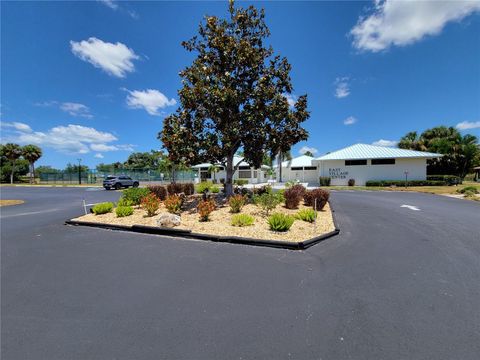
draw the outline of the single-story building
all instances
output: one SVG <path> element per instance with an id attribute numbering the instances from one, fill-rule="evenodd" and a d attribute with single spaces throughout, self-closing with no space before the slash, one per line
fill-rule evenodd
<path id="1" fill-rule="evenodd" d="M 237 166 L 233 176 L 233 180 L 244 179 L 252 184 L 268 182 L 268 172 L 271 168 L 269 166 L 263 165 L 258 169 L 252 167 L 240 157 L 235 156 L 233 162 L 234 166 Z M 217 173 L 209 172 L 209 168 L 214 164 L 210 163 L 204 163 L 192 166 L 192 169 L 198 173 L 197 177 L 198 181 L 211 181 L 215 180 L 220 183 L 222 179 L 225 180 L 226 176 L 226 171 L 223 165 L 219 164 L 215 164 L 218 169 Z"/>
<path id="2" fill-rule="evenodd" d="M 331 177 L 331 185 L 347 185 L 349 179 L 354 179 L 356 185 L 365 185 L 366 181 L 371 180 L 403 180 L 407 177 L 410 180 L 426 180 L 427 159 L 440 158 L 441 154 L 372 145 L 362 144 L 356 144 L 340 150 L 332 152 L 317 158 L 312 161 L 312 166 L 318 166 L 318 176 Z"/>
<path id="3" fill-rule="evenodd" d="M 319 180 L 319 176 L 318 169 L 316 164 L 311 164 L 314 158 L 306 155 L 304 155 L 282 162 L 281 171 L 282 169 L 282 182 L 286 182 L 290 181 L 297 180 L 301 182 L 313 183 L 317 183 Z M 277 165 L 274 166 L 277 182 L 280 178 L 280 167 Z"/>

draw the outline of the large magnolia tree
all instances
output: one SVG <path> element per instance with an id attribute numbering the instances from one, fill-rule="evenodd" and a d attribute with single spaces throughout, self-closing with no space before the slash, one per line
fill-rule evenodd
<path id="1" fill-rule="evenodd" d="M 162 132 L 158 135 L 173 162 L 189 165 L 202 162 L 211 162 L 224 164 L 226 171 L 226 195 L 232 194 L 232 179 L 236 166 L 233 159 L 236 152 L 242 148 L 244 160 L 254 167 L 260 167 L 265 153 L 276 153 L 288 151 L 292 145 L 307 138 L 307 131 L 300 126 L 309 117 L 306 95 L 299 96 L 294 106 L 289 106 L 286 96 L 292 92 L 290 74 L 291 67 L 286 58 L 275 56 L 272 48 L 264 43 L 269 34 L 269 30 L 265 23 L 265 13 L 251 6 L 246 9 L 234 7 L 233 1 L 230 1 L 228 20 L 208 15 L 199 27 L 199 33 L 190 40 L 182 43 L 185 49 L 196 54 L 192 64 L 180 72 L 183 86 L 178 92 L 180 106 L 174 114 L 165 118 Z"/>

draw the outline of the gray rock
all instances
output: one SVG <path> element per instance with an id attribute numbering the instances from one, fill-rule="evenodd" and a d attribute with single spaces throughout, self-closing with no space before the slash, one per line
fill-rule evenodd
<path id="1" fill-rule="evenodd" d="M 157 220 L 157 226 L 162 227 L 174 227 L 180 225 L 181 221 L 181 220 L 180 216 L 173 214 L 162 214 Z"/>

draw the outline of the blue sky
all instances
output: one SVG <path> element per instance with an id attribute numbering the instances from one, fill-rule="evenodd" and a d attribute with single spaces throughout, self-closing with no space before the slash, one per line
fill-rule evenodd
<path id="1" fill-rule="evenodd" d="M 101 162 L 125 161 L 131 151 L 147 151 L 161 147 L 156 137 L 162 126 L 163 117 L 175 111 L 178 102 L 177 91 L 180 86 L 179 71 L 194 58 L 179 45 L 194 35 L 204 14 L 227 16 L 227 2 L 140 2 L 86 1 L 82 2 L 1 2 L 1 100 L 2 142 L 34 143 L 43 147 L 44 155 L 38 164 L 61 168 L 77 159 L 92 167 Z M 265 8 L 267 22 L 272 34 L 269 41 L 277 53 L 287 57 L 292 65 L 293 96 L 308 93 L 311 118 L 304 124 L 311 134 L 309 140 L 296 145 L 291 152 L 295 155 L 310 147 L 318 155 L 359 142 L 392 145 L 408 131 L 420 131 L 438 125 L 457 126 L 461 131 L 480 136 L 480 2 L 392 2 L 388 0 L 377 2 L 254 2 L 255 6 Z"/>

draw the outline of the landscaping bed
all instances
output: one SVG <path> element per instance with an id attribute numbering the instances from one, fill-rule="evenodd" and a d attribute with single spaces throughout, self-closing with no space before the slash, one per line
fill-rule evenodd
<path id="1" fill-rule="evenodd" d="M 325 201 L 322 205 L 322 210 L 314 212 L 310 201 L 301 199 L 294 203 L 286 201 L 283 195 L 275 195 L 271 194 L 263 195 L 264 199 L 282 197 L 283 201 L 278 200 L 266 209 L 262 204 L 261 196 L 235 195 L 235 199 L 244 201 L 238 212 L 232 212 L 232 201 L 220 194 L 208 194 L 208 201 L 214 205 L 206 221 L 201 214 L 201 206 L 204 202 L 202 194 L 195 194 L 187 196 L 171 194 L 171 198 L 176 199 L 183 196 L 181 208 L 174 212 L 180 217 L 180 225 L 168 228 L 182 236 L 181 230 L 197 234 L 209 235 L 220 238 L 229 238 L 233 237 L 292 243 L 299 243 L 328 234 L 337 233 L 329 203 Z M 169 196 L 163 202 L 152 193 L 143 198 L 141 205 L 130 206 L 134 211 L 126 216 L 118 217 L 116 208 L 105 209 L 103 214 L 96 214 L 92 213 L 72 219 L 70 223 L 78 225 L 84 224 L 92 227 L 93 224 L 119 226 L 118 228 L 132 227 L 138 225 L 151 227 L 152 233 L 155 228 L 169 230 L 159 225 L 158 221 L 162 216 L 172 213 L 172 209 L 168 206 Z M 282 231 L 272 231 L 271 217 L 280 217 L 283 222 L 283 215 L 293 223 Z M 158 199 L 158 208 L 153 212 L 153 216 L 149 216 L 145 203 L 152 200 Z M 238 217 L 249 219 L 248 225 L 240 226 L 232 226 L 232 220 Z M 302 214 L 310 215 L 309 219 L 303 220 L 298 216 Z"/>

